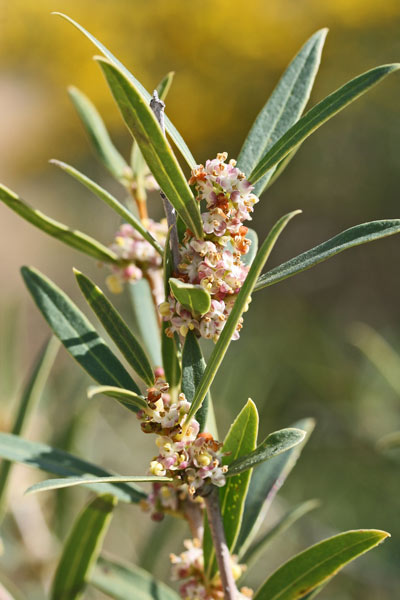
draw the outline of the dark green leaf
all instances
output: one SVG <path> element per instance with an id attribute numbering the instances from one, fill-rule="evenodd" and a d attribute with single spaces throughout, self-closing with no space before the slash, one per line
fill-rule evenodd
<path id="1" fill-rule="evenodd" d="M 120 69 L 105 59 L 97 58 L 115 100 L 128 127 L 137 143 L 150 170 L 170 202 L 184 221 L 189 229 L 199 238 L 203 238 L 203 231 L 199 208 L 181 168 L 166 139 L 155 115 L 149 105 L 143 98 L 138 90 Z"/>
<path id="2" fill-rule="evenodd" d="M 163 366 L 165 373 L 165 378 L 171 389 L 177 389 L 180 383 L 181 377 L 181 369 L 179 361 L 179 357 L 180 351 L 178 345 L 180 346 L 179 341 L 175 335 L 172 338 L 166 335 L 165 331 L 168 326 L 168 322 L 162 322 L 162 334 L 161 345 Z"/>
<path id="3" fill-rule="evenodd" d="M 304 440 L 305 432 L 299 429 L 293 428 L 287 428 L 269 434 L 265 440 L 250 454 L 242 456 L 230 464 L 227 475 L 228 477 L 242 473 L 257 466 L 263 462 L 272 458 L 290 449 Z"/>
<path id="4" fill-rule="evenodd" d="M 41 443 L 25 440 L 12 434 L 0 433 L 0 457 L 7 460 L 20 463 L 31 467 L 35 467 L 47 472 L 64 477 L 86 476 L 105 477 L 114 475 L 103 468 L 81 459 L 69 453 Z M 129 503 L 136 503 L 147 497 L 145 492 L 133 484 L 117 483 L 99 485 L 87 483 L 87 487 L 98 493 L 106 492 L 116 496 L 119 500 Z"/>
<path id="5" fill-rule="evenodd" d="M 283 159 L 295 148 L 324 123 L 391 73 L 399 69 L 400 64 L 390 64 L 377 67 L 362 74 L 352 80 L 331 94 L 306 113 L 303 117 L 287 130 L 285 134 L 272 146 L 254 168 L 248 178 L 251 183 L 256 183 L 273 167 Z"/>
<path id="6" fill-rule="evenodd" d="M 182 354 L 182 378 L 181 389 L 188 401 L 192 402 L 197 387 L 204 373 L 206 364 L 202 354 L 200 346 L 195 334 L 193 331 L 189 331 L 185 339 Z M 206 425 L 209 401 L 209 393 L 196 415 L 196 418 L 200 425 L 200 431 L 203 431 Z"/>
<path id="7" fill-rule="evenodd" d="M 233 550 L 240 529 L 245 501 L 252 472 L 248 471 L 227 480 L 226 485 L 219 490 L 219 499 L 228 549 Z M 258 413 L 255 405 L 250 398 L 231 426 L 224 441 L 222 452 L 227 453 L 222 462 L 227 466 L 250 452 L 256 447 L 258 428 Z M 205 565 L 208 577 L 212 578 L 218 570 L 210 531 L 208 525 L 205 529 L 203 544 Z"/>
<path id="8" fill-rule="evenodd" d="M 268 286 L 272 285 L 308 269 L 341 252 L 350 248 L 398 233 L 400 232 L 400 219 L 389 219 L 391 220 L 374 221 L 358 225 L 346 230 L 340 234 L 272 269 L 259 277 L 254 289 L 258 290 Z"/>
<path id="9" fill-rule="evenodd" d="M 307 435 L 303 442 L 294 447 L 290 450 L 279 455 L 261 464 L 258 468 L 253 471 L 248 494 L 246 500 L 242 524 L 235 551 L 241 557 L 249 547 L 260 527 L 276 494 L 297 462 L 302 450 L 313 430 L 315 425 L 314 419 L 303 419 L 293 424 L 293 427 L 307 432 Z"/>
<path id="10" fill-rule="evenodd" d="M 139 334 L 154 367 L 158 367 L 162 366 L 160 331 L 157 314 L 149 284 L 145 278 L 128 284 L 132 308 Z"/>
<path id="11" fill-rule="evenodd" d="M 117 502 L 116 498 L 110 495 L 104 495 L 96 498 L 85 508 L 75 523 L 66 541 L 52 584 L 50 595 L 51 600 L 76 600 L 82 597 L 98 557 L 111 520 L 113 510 Z"/>
<path id="12" fill-rule="evenodd" d="M 163 254 L 163 250 L 158 241 L 147 230 L 142 224 L 140 220 L 135 217 L 124 205 L 111 194 L 96 183 L 73 167 L 61 161 L 60 161 L 54 159 L 49 162 L 57 166 L 77 180 L 102 200 L 143 236 L 161 256 Z"/>
<path id="13" fill-rule="evenodd" d="M 129 390 L 126 390 L 118 387 L 106 386 L 91 386 L 88 390 L 88 398 L 91 398 L 99 394 L 101 394 L 115 398 L 122 404 L 128 408 L 135 411 L 148 409 L 148 405 L 145 398 Z"/>
<path id="14" fill-rule="evenodd" d="M 103 120 L 94 105 L 87 96 L 75 87 L 71 86 L 68 90 L 69 95 L 79 116 L 82 121 L 89 138 L 96 153 L 106 167 L 116 179 L 123 182 L 129 174 L 130 169 L 126 162 L 112 142 Z"/>
<path id="15" fill-rule="evenodd" d="M 155 380 L 153 371 L 150 362 L 141 346 L 134 336 L 121 316 L 110 301 L 107 299 L 101 289 L 97 286 L 86 276 L 75 269 L 74 272 L 80 288 L 88 303 L 109 335 L 125 358 L 132 367 L 141 378 L 149 387 L 153 385 Z"/>
<path id="16" fill-rule="evenodd" d="M 119 258 L 115 253 L 96 240 L 79 231 L 71 229 L 59 222 L 45 215 L 40 211 L 33 208 L 24 202 L 13 192 L 4 186 L 0 186 L 0 200 L 27 221 L 51 236 L 78 250 L 83 253 L 103 262 L 114 263 L 119 263 Z"/>
<path id="17" fill-rule="evenodd" d="M 319 66 L 323 46 L 328 29 L 322 29 L 314 34 L 303 46 L 285 71 L 271 96 L 261 111 L 251 129 L 238 157 L 238 167 L 247 174 L 250 174 L 267 152 L 300 117 L 308 101 Z M 263 191 L 276 170 L 272 169 L 256 184 L 254 193 L 259 196 Z"/>
<path id="18" fill-rule="evenodd" d="M 390 535 L 386 532 L 377 530 L 355 530 L 339 534 L 313 546 L 291 559 L 273 573 L 256 593 L 254 600 L 299 600 L 329 580 L 342 568 L 352 560 L 381 543 Z"/>
<path id="19" fill-rule="evenodd" d="M 134 565 L 125 566 L 119 562 L 113 561 L 100 557 L 94 571 L 91 580 L 91 584 L 115 600 L 179 600 L 178 595 L 171 589 L 164 584 L 154 579 L 152 575 L 146 571 Z"/>
<path id="20" fill-rule="evenodd" d="M 208 361 L 203 377 L 198 387 L 190 409 L 186 423 L 188 424 L 199 409 L 211 385 L 228 348 L 239 321 L 248 303 L 257 280 L 280 234 L 290 220 L 301 211 L 295 211 L 283 217 L 275 224 L 264 241 L 257 255 L 252 264 L 248 274 L 240 291 L 230 314 L 219 338 Z"/>
<path id="21" fill-rule="evenodd" d="M 168 477 L 148 476 L 123 476 L 92 477 L 86 475 L 78 477 L 56 478 L 42 481 L 31 486 L 24 492 L 27 494 L 54 490 L 81 485 L 96 484 L 102 485 L 110 483 L 139 483 L 170 482 L 174 480 Z"/>
<path id="22" fill-rule="evenodd" d="M 106 57 L 121 70 L 127 79 L 135 86 L 145 102 L 149 104 L 151 97 L 150 95 L 140 83 L 107 48 L 84 28 L 68 16 L 58 12 L 51 13 L 60 16 L 68 21 L 73 25 L 87 37 L 102 53 Z M 167 132 L 189 166 L 192 168 L 196 165 L 196 163 L 189 149 L 181 136 L 166 115 L 165 120 L 165 126 Z"/>
<path id="23" fill-rule="evenodd" d="M 194 315 L 202 315 L 208 312 L 211 306 L 211 298 L 209 292 L 207 292 L 203 286 L 182 282 L 181 280 L 174 278 L 170 278 L 169 283 L 173 294 L 177 301 L 181 303 L 186 308 Z"/>
<path id="24" fill-rule="evenodd" d="M 101 385 L 109 385 L 131 390 L 140 395 L 140 390 L 123 366 L 98 334 L 84 315 L 63 291 L 37 270 L 32 268 L 24 267 L 21 270 L 24 280 L 38 307 L 54 332 L 74 359 Z"/>

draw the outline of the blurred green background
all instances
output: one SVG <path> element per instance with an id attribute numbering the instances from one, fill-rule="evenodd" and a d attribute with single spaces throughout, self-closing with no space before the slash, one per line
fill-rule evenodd
<path id="1" fill-rule="evenodd" d="M 222 150 L 235 157 L 249 128 L 290 59 L 314 30 L 328 25 L 330 30 L 311 105 L 355 75 L 376 65 L 400 60 L 400 6 L 398 0 L 247 0 L 189 2 L 182 0 L 68 0 L 0 0 L 0 180 L 42 211 L 109 244 L 119 218 L 46 161 L 56 157 L 76 166 L 123 198 L 123 193 L 91 155 L 89 144 L 65 92 L 71 82 L 95 101 L 120 148 L 128 155 L 131 142 L 97 66 L 92 62 L 93 47 L 72 27 L 49 12 L 60 10 L 77 19 L 108 46 L 149 90 L 170 70 L 177 72 L 166 110 L 200 163 Z M 298 524 L 267 552 L 252 575 L 256 582 L 293 553 L 331 533 L 351 528 L 374 527 L 388 530 L 393 536 L 384 546 L 358 561 L 320 594 L 327 600 L 391 600 L 399 594 L 400 524 L 399 513 L 400 467 L 375 451 L 375 440 L 400 425 L 400 400 L 386 382 L 349 342 L 349 331 L 354 320 L 369 323 L 400 349 L 399 302 L 400 240 L 395 237 L 341 255 L 314 269 L 255 295 L 239 342 L 233 343 L 213 390 L 222 433 L 249 396 L 260 406 L 262 434 L 287 425 L 303 416 L 316 416 L 317 429 L 283 490 L 269 524 L 287 507 L 308 498 L 320 498 L 323 506 Z M 302 148 L 283 175 L 257 205 L 254 226 L 262 238 L 279 215 L 300 207 L 304 212 L 286 230 L 271 258 L 270 267 L 362 221 L 400 217 L 399 201 L 400 131 L 400 78 L 394 75 L 318 131 Z M 105 274 L 90 260 L 39 232 L 0 205 L 1 224 L 0 423 L 3 430 L 9 429 L 13 405 L 32 360 L 49 331 L 21 283 L 19 266 L 33 264 L 57 282 L 84 308 L 70 267 L 78 267 L 102 285 Z M 152 440 L 139 436 L 137 423 L 107 399 L 86 400 L 86 379 L 62 350 L 53 377 L 25 435 L 69 448 L 99 463 L 124 473 L 141 472 L 153 450 Z M 12 513 L 4 523 L 0 568 L 34 600 L 43 598 L 62 540 L 89 492 L 79 490 L 23 499 L 22 491 L 41 475 L 18 466 L 14 471 L 10 493 Z M 146 565 L 165 578 L 168 552 L 180 552 L 183 528 L 174 522 L 173 539 L 157 556 L 145 551 L 152 534 L 161 539 L 165 527 L 152 524 L 136 507 L 121 506 L 105 543 L 109 551 Z M 153 216 L 161 215 L 158 194 L 149 201 Z M 128 310 L 126 298 L 118 298 L 119 307 Z M 103 598 L 102 594 L 88 593 L 88 598 Z"/>

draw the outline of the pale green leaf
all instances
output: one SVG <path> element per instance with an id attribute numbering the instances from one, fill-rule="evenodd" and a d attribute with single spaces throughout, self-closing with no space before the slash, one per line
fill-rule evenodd
<path id="1" fill-rule="evenodd" d="M 0 200 L 24 219 L 51 236 L 81 252 L 88 255 L 97 260 L 108 263 L 119 263 L 119 258 L 115 253 L 105 246 L 96 240 L 77 230 L 73 230 L 61 223 L 47 216 L 40 211 L 35 209 L 24 202 L 13 192 L 4 186 L 0 185 Z"/>
<path id="2" fill-rule="evenodd" d="M 250 240 L 251 244 L 247 253 L 241 257 L 241 261 L 247 266 L 251 266 L 252 263 L 257 253 L 258 249 L 258 238 L 257 234 L 253 229 L 249 228 L 247 233 L 246 238 Z"/>
<path id="3" fill-rule="evenodd" d="M 92 398 L 97 395 L 101 394 L 115 398 L 122 404 L 128 408 L 135 411 L 140 410 L 146 411 L 148 409 L 148 405 L 144 397 L 129 390 L 111 386 L 91 386 L 88 390 L 88 398 Z"/>
<path id="4" fill-rule="evenodd" d="M 211 306 L 211 298 L 209 293 L 203 286 L 182 282 L 181 280 L 174 278 L 170 278 L 169 281 L 172 293 L 177 301 L 190 311 L 194 315 L 202 315 L 208 312 Z"/>
<path id="5" fill-rule="evenodd" d="M 84 475 L 79 477 L 55 478 L 42 481 L 31 486 L 25 491 L 26 495 L 33 493 L 42 492 L 78 486 L 79 485 L 87 485 L 92 484 L 101 485 L 111 483 L 143 483 L 166 482 L 170 482 L 174 480 L 169 477 L 145 476 L 122 476 L 118 475 L 114 476 L 96 477 L 91 477 Z"/>
<path id="6" fill-rule="evenodd" d="M 281 161 L 295 148 L 323 124 L 391 73 L 399 69 L 400 64 L 390 64 L 374 68 L 358 76 L 331 94 L 311 109 L 299 120 L 287 130 L 285 134 L 276 141 L 254 168 L 248 178 L 251 183 L 256 183 L 273 167 Z"/>
<path id="7" fill-rule="evenodd" d="M 332 578 L 337 572 L 354 559 L 381 543 L 390 535 L 386 532 L 377 530 L 355 530 L 345 532 L 325 540 L 309 548 L 288 561 L 270 576 L 255 595 L 254 600 L 299 600 Z"/>
<path id="8" fill-rule="evenodd" d="M 158 317 L 149 284 L 147 280 L 143 278 L 142 279 L 128 284 L 128 288 L 133 312 L 135 320 L 141 340 L 154 367 L 158 367 L 162 366 L 160 331 Z"/>
<path id="9" fill-rule="evenodd" d="M 111 520 L 113 510 L 117 502 L 116 498 L 110 495 L 104 495 L 96 498 L 88 504 L 76 521 L 65 543 L 52 583 L 50 595 L 50 600 L 77 600 L 81 598 L 90 579 L 91 573 L 95 565 L 102 547 L 103 542 Z"/>

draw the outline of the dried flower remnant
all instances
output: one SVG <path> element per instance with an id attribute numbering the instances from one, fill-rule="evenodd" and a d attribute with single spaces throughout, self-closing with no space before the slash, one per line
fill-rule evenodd
<path id="1" fill-rule="evenodd" d="M 237 295 L 247 275 L 249 268 L 241 260 L 242 255 L 246 254 L 251 242 L 245 237 L 249 229 L 242 224 L 247 220 L 251 220 L 251 213 L 258 198 L 252 193 L 253 187 L 246 179 L 244 174 L 235 166 L 236 162 L 232 160 L 226 163 L 227 153 L 220 153 L 216 159 L 206 161 L 206 166 L 198 165 L 193 171 L 189 183 L 195 186 L 199 202 L 204 203 L 206 210 L 201 214 L 205 239 L 200 241 L 188 230 L 185 235 L 180 249 L 181 259 L 176 276 L 186 282 L 203 286 L 211 295 L 211 309 L 206 314 L 196 315 L 178 302 L 171 293 L 166 302 L 160 304 L 160 313 L 170 324 L 165 333 L 171 336 L 176 332 L 184 338 L 189 330 L 194 330 L 198 336 L 217 341 L 231 311 Z M 237 340 L 242 324 L 241 320 L 232 338 Z"/>

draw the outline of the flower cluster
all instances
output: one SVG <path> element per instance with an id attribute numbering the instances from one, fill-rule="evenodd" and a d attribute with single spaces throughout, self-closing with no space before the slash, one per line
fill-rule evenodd
<path id="1" fill-rule="evenodd" d="M 225 324 L 240 289 L 248 273 L 248 267 L 241 260 L 242 255 L 246 254 L 251 242 L 245 237 L 248 231 L 243 222 L 250 219 L 253 208 L 258 199 L 252 192 L 253 186 L 245 179 L 245 175 L 235 166 L 235 160 L 226 163 L 227 153 L 221 153 L 215 159 L 207 161 L 205 166 L 199 165 L 193 171 L 189 183 L 196 186 L 198 201 L 204 203 L 206 210 L 201 214 L 205 238 L 199 241 L 190 231 L 186 232 L 181 249 L 181 259 L 176 276 L 186 282 L 202 285 L 211 295 L 211 310 L 203 315 L 195 315 L 189 310 L 181 305 L 172 295 L 159 307 L 164 320 L 171 322 L 166 332 L 170 337 L 176 332 L 183 336 L 190 330 L 194 330 L 200 336 L 209 339 L 217 340 Z M 241 326 L 240 322 L 232 339 L 238 339 Z"/>
<path id="2" fill-rule="evenodd" d="M 123 266 L 115 265 L 111 265 L 112 273 L 106 279 L 107 286 L 111 292 L 116 293 L 122 292 L 124 283 L 140 280 L 144 276 L 152 278 L 156 292 L 156 299 L 158 303 L 162 301 L 163 297 L 162 276 L 161 270 L 162 264 L 162 258 L 150 243 L 144 239 L 140 233 L 129 224 L 122 224 L 118 230 L 113 242 L 110 247 L 117 255 L 121 259 L 126 262 Z M 147 229 L 160 244 L 164 246 L 167 233 L 167 225 L 165 219 L 159 223 L 147 218 L 145 225 Z"/>
<path id="3" fill-rule="evenodd" d="M 171 554 L 170 558 L 172 565 L 172 580 L 176 581 L 183 580 L 187 580 L 180 587 L 180 596 L 186 600 L 220 600 L 224 598 L 221 582 L 218 576 L 210 582 L 205 581 L 203 553 L 200 541 L 196 539 L 194 540 L 185 540 L 184 543 L 186 550 L 179 555 Z M 244 566 L 238 564 L 236 556 L 232 556 L 231 561 L 232 571 L 235 579 L 237 579 L 244 573 Z M 247 600 L 252 597 L 252 591 L 248 588 L 242 588 L 237 595 L 237 600 Z"/>
<path id="4" fill-rule="evenodd" d="M 170 476 L 176 480 L 176 490 L 178 494 L 187 492 L 192 498 L 206 481 L 220 487 L 225 485 L 225 477 L 226 467 L 221 465 L 221 456 L 219 452 L 221 444 L 213 439 L 209 433 L 199 433 L 199 424 L 196 419 L 192 419 L 188 426 L 184 427 L 190 405 L 182 392 L 175 400 L 168 392 L 168 385 L 163 379 L 158 378 L 153 387 L 148 389 L 147 398 L 148 408 L 138 412 L 137 416 L 142 421 L 141 428 L 146 433 L 154 433 L 158 434 L 156 441 L 159 453 L 150 463 L 150 473 L 157 476 Z M 153 489 L 153 500 L 157 502 L 159 507 L 167 507 L 176 511 L 177 499 L 174 493 L 174 486 L 164 486 L 167 488 Z"/>

